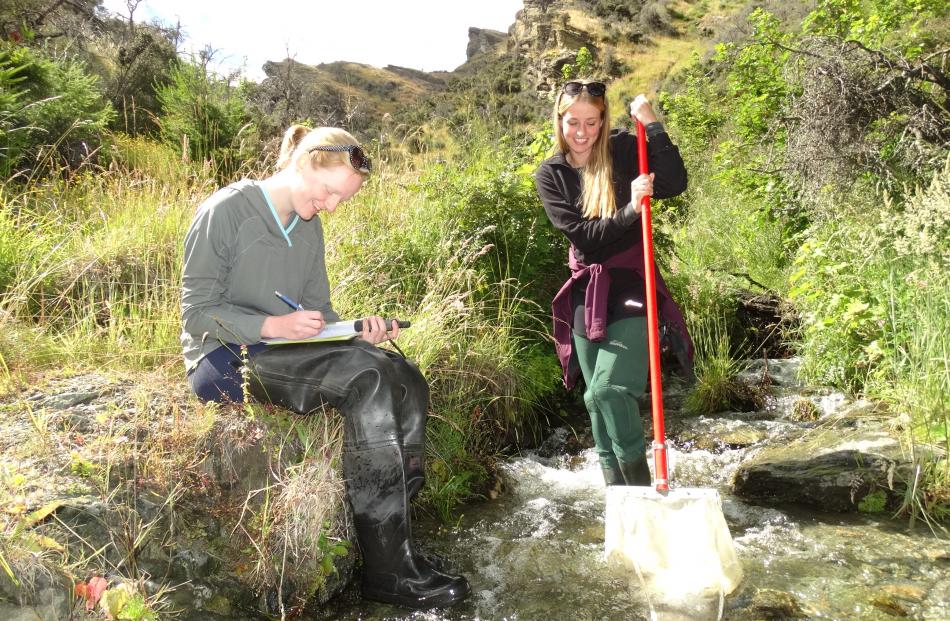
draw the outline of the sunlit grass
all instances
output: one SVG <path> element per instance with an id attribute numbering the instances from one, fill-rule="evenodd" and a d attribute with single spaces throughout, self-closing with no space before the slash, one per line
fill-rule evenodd
<path id="1" fill-rule="evenodd" d="M 950 284 L 945 274 L 933 274 L 931 279 L 910 278 L 908 290 L 892 290 L 892 295 L 902 295 L 903 299 L 894 298 L 889 324 L 898 340 L 896 351 L 889 361 L 888 384 L 877 389 L 888 397 L 896 411 L 905 413 L 897 419 L 910 421 L 906 430 L 915 465 L 914 480 L 907 482 L 908 492 L 901 510 L 915 518 L 945 520 L 950 517 L 950 426 L 950 292 Z"/>
<path id="2" fill-rule="evenodd" d="M 403 332 L 399 345 L 423 370 L 433 387 L 433 430 L 430 451 L 435 474 L 428 496 L 441 514 L 475 491 L 486 475 L 479 462 L 496 450 L 492 438 L 533 426 L 539 401 L 557 388 L 555 360 L 545 344 L 546 309 L 525 297 L 517 280 L 493 277 L 489 267 L 498 249 L 479 242 L 482 232 L 458 230 L 459 222 L 446 218 L 447 208 L 466 204 L 465 191 L 483 181 L 489 189 L 500 169 L 487 128 L 472 126 L 465 131 L 470 146 L 454 145 L 459 157 L 455 167 L 428 161 L 425 152 L 408 158 L 397 150 L 388 161 L 380 152 L 376 172 L 355 199 L 324 220 L 334 305 L 344 318 L 379 314 L 413 320 L 413 327 Z M 25 380 L 25 374 L 55 369 L 62 372 L 92 369 L 161 370 L 173 381 L 185 382 L 180 359 L 180 280 L 183 239 L 197 204 L 216 188 L 210 177 L 200 175 L 204 168 L 176 161 L 165 149 L 128 138 L 119 145 L 126 159 L 108 168 L 35 182 L 30 187 L 4 186 L 0 235 L 16 241 L 1 266 L 9 266 L 9 285 L 0 296 L 0 316 L 5 336 L 0 339 L 0 379 L 10 388 Z M 445 186 L 425 183 L 423 172 L 441 164 Z M 249 164 L 244 170 L 258 178 L 268 174 L 264 164 Z M 496 200 L 523 200 L 517 193 Z M 514 209 L 537 210 L 535 203 Z"/>

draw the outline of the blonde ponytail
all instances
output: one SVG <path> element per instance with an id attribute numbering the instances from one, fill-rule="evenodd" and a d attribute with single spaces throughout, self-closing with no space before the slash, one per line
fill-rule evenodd
<path id="1" fill-rule="evenodd" d="M 339 166 L 348 166 L 352 168 L 348 151 L 344 150 L 340 151 L 314 150 L 312 147 L 332 145 L 350 145 L 359 146 L 358 141 L 348 132 L 340 128 L 328 127 L 320 127 L 312 129 L 302 125 L 296 124 L 291 126 L 286 130 L 282 139 L 279 155 L 275 166 L 278 171 L 284 170 L 301 157 L 306 157 L 309 164 L 312 168 L 327 168 Z M 353 169 L 366 179 L 370 175 L 368 170 L 359 170 Z"/>
<path id="2" fill-rule="evenodd" d="M 278 158 L 275 166 L 278 171 L 282 170 L 288 167 L 293 160 L 293 156 L 297 148 L 303 140 L 306 135 L 310 133 L 311 129 L 302 125 L 296 124 L 289 127 L 285 132 L 282 139 Z"/>

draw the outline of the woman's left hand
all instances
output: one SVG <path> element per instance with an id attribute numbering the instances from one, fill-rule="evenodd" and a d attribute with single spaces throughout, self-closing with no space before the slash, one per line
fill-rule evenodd
<path id="1" fill-rule="evenodd" d="M 394 320 L 388 331 L 383 318 L 378 316 L 372 316 L 363 319 L 363 329 L 360 338 L 372 344 L 377 344 L 397 338 L 399 331 L 398 323 Z"/>
<path id="2" fill-rule="evenodd" d="M 647 175 L 640 175 L 631 182 L 631 199 L 634 204 L 636 213 L 642 213 L 642 200 L 644 196 L 653 196 L 653 186 L 654 172 Z"/>

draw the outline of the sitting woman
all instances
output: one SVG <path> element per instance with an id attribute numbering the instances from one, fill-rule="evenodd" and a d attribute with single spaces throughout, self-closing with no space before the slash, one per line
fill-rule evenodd
<path id="1" fill-rule="evenodd" d="M 397 323 L 387 326 L 380 316 L 365 317 L 361 334 L 353 340 L 265 346 L 262 338 L 302 339 L 318 335 L 328 322 L 339 320 L 331 305 L 320 212 L 332 213 L 359 190 L 370 173 L 370 161 L 352 135 L 341 129 L 292 127 L 285 133 L 275 173 L 263 180 L 242 180 L 217 191 L 200 205 L 185 239 L 182 302 L 182 341 L 189 382 L 196 395 L 205 401 L 242 402 L 242 371 L 247 373 L 249 390 L 255 398 L 308 415 L 327 403 L 345 416 L 342 462 L 348 500 L 352 504 L 358 543 L 363 557 L 362 596 L 417 609 L 451 605 L 463 599 L 470 590 L 466 578 L 445 573 L 439 560 L 416 552 L 412 539 L 409 503 L 423 486 L 428 384 L 413 362 L 376 346 L 399 335 Z M 276 291 L 295 301 L 296 309 L 290 309 Z"/>

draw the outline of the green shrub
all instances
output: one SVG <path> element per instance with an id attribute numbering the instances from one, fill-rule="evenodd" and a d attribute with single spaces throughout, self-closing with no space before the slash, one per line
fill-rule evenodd
<path id="1" fill-rule="evenodd" d="M 229 179 L 245 161 L 256 157 L 258 146 L 255 127 L 250 118 L 249 110 L 241 88 L 232 86 L 228 79 L 220 77 L 209 71 L 205 65 L 180 60 L 171 69 L 168 83 L 158 88 L 158 98 L 162 106 L 161 135 L 165 142 L 178 149 L 182 156 L 197 162 L 210 161 L 215 167 L 219 180 Z"/>
<path id="2" fill-rule="evenodd" d="M 0 92 L 4 93 L 0 98 L 0 147 L 3 156 L 0 160 L 0 178 L 7 179 L 14 170 L 32 168 L 32 176 L 40 165 L 50 165 L 56 170 L 64 163 L 75 166 L 89 159 L 98 147 L 102 134 L 114 115 L 112 108 L 100 95 L 98 77 L 88 73 L 79 61 L 69 59 L 57 60 L 47 58 L 30 49 L 0 42 Z"/>

